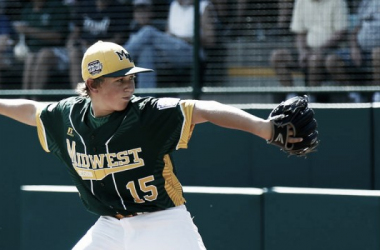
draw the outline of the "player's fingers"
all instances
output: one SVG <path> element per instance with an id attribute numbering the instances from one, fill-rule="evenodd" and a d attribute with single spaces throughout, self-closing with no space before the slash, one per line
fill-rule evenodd
<path id="1" fill-rule="evenodd" d="M 289 125 L 288 128 L 288 137 L 291 137 L 295 135 L 293 128 Z"/>
<path id="2" fill-rule="evenodd" d="M 289 126 L 288 129 L 288 143 L 297 143 L 302 142 L 303 138 L 299 137 L 292 137 L 294 134 L 294 132 L 291 126 Z"/>
<path id="3" fill-rule="evenodd" d="M 294 137 L 289 137 L 288 140 L 289 143 L 298 143 L 303 141 L 303 138 L 298 137 L 292 138 Z"/>

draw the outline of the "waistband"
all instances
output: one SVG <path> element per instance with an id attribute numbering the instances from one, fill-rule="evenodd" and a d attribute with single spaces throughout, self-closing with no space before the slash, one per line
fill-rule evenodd
<path id="1" fill-rule="evenodd" d="M 129 218 L 145 214 L 148 214 L 157 212 L 161 211 L 177 209 L 186 210 L 186 209 L 185 205 L 181 205 L 179 206 L 173 207 L 166 209 L 158 209 L 154 211 L 148 212 L 137 212 L 126 215 L 123 215 L 119 213 L 115 214 L 113 217 L 119 220 L 126 218 Z"/>

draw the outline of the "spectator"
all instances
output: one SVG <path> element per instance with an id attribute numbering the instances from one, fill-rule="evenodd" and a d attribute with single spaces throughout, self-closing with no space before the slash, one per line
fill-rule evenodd
<path id="1" fill-rule="evenodd" d="M 99 40 L 112 42 L 121 44 L 128 38 L 128 25 L 130 22 L 128 12 L 126 5 L 120 4 L 119 2 L 110 0 L 87 0 L 80 3 L 77 8 L 74 19 L 74 27 L 68 40 L 67 46 L 69 51 L 70 63 L 70 81 L 74 90 L 77 84 L 82 81 L 80 67 L 81 63 L 81 59 L 85 50 L 92 44 Z"/>
<path id="2" fill-rule="evenodd" d="M 14 0 L 2 0 L 2 1 L 4 5 L 4 14 L 7 15 L 11 22 L 15 21 L 19 21 L 20 19 L 21 12 L 25 4 L 25 2 L 29 2 L 30 1 Z"/>
<path id="3" fill-rule="evenodd" d="M 237 30 L 236 29 L 238 25 L 235 16 L 236 18 L 236 12 L 237 6 L 236 2 L 235 2 L 231 0 L 211 0 L 215 9 L 217 17 L 218 17 L 218 22 L 220 25 L 218 33 L 220 33 L 217 35 L 223 37 L 223 40 L 233 40 L 238 35 L 239 31 Z M 239 30 L 242 28 L 240 26 Z"/>
<path id="4" fill-rule="evenodd" d="M 268 31 L 272 29 L 274 26 L 275 21 L 278 14 L 277 1 L 271 0 L 259 1 L 261 0 L 237 0 L 237 23 L 236 30 L 241 32 L 236 33 L 239 36 L 245 36 L 249 32 L 254 31 L 254 35 L 257 40 L 261 41 L 266 39 Z"/>
<path id="5" fill-rule="evenodd" d="M 153 26 L 160 30 L 165 31 L 166 27 L 166 21 L 164 22 L 160 19 L 156 19 L 155 16 L 152 0 L 134 0 L 133 5 L 133 19 L 130 24 L 130 33 L 133 34 L 137 33 L 142 27 L 149 25 Z"/>
<path id="6" fill-rule="evenodd" d="M 293 52 L 289 49 L 278 49 L 273 51 L 270 60 L 273 67 L 280 82 L 284 86 L 293 86 L 292 71 L 297 70 L 301 70 L 306 73 L 307 84 L 310 86 L 319 86 L 326 77 L 326 73 L 325 66 L 327 57 L 332 53 L 334 49 L 338 48 L 345 39 L 348 27 L 348 8 L 345 0 L 296 0 L 291 23 L 291 31 L 296 34 L 296 48 L 298 56 L 298 63 L 294 59 Z"/>
<path id="7" fill-rule="evenodd" d="M 37 0 L 31 0 L 23 9 L 21 15 L 21 22 L 14 22 L 14 27 L 18 34 L 25 36 L 25 40 L 30 52 L 26 56 L 24 60 L 24 68 L 22 84 L 22 89 L 43 89 L 47 85 L 51 72 L 62 71 L 67 69 L 68 59 L 64 46 L 69 26 L 69 10 L 59 1 Z"/>
<path id="8" fill-rule="evenodd" d="M 152 10 L 154 14 L 154 19 L 165 20 L 166 20 L 168 16 L 168 12 L 170 4 L 173 0 L 153 0 L 152 2 L 153 8 Z M 133 4 L 134 0 L 132 2 Z"/>
<path id="9" fill-rule="evenodd" d="M 370 85 L 379 85 L 380 81 L 380 35 L 379 31 L 380 25 L 380 1 L 376 0 L 362 0 L 358 9 L 358 16 L 359 22 L 350 36 L 349 48 L 340 50 L 337 54 L 331 55 L 328 65 L 328 70 L 331 74 L 334 80 L 344 84 L 362 84 L 367 80 Z M 364 98 L 357 93 L 352 93 L 351 96 L 359 101 Z M 373 96 L 373 101 L 380 101 L 380 93 L 375 93 Z M 369 75 L 371 79 L 366 79 Z"/>
<path id="10" fill-rule="evenodd" d="M 279 0 L 278 3 L 278 15 L 276 25 L 277 30 L 280 31 L 277 33 L 283 36 L 287 36 L 289 31 L 288 27 L 289 27 L 291 22 L 294 5 L 295 0 Z"/>
<path id="11" fill-rule="evenodd" d="M 12 69 L 15 65 L 15 59 L 13 55 L 13 46 L 15 37 L 14 36 L 15 34 L 11 22 L 10 18 L 4 12 L 7 4 L 5 0 L 1 0 L 0 3 L 0 89 L 6 87 L 7 88 L 14 87 L 10 84 L 14 82 L 10 79 L 5 79 L 5 77 L 9 77 L 14 76 L 9 74 L 9 72 L 13 72 Z"/>
<path id="12" fill-rule="evenodd" d="M 156 69 L 158 65 L 154 61 L 159 58 L 160 68 L 185 69 L 191 68 L 193 63 L 194 11 L 193 0 L 174 0 L 171 4 L 169 10 L 167 28 L 165 33 L 150 25 L 146 25 L 136 33 L 131 35 L 129 39 L 124 46 L 141 66 Z M 199 5 L 200 7 L 200 31 L 201 39 L 200 60 L 206 61 L 206 50 L 214 46 L 216 37 L 215 34 L 216 16 L 214 8 L 211 2 L 205 0 L 201 0 Z M 155 72 L 139 75 L 138 86 L 141 88 L 152 88 L 157 87 L 157 76 Z"/>
<path id="13" fill-rule="evenodd" d="M 239 37 L 253 36 L 256 40 L 261 41 L 265 40 L 271 36 L 275 36 L 275 39 L 282 38 L 290 33 L 288 28 L 290 23 L 294 2 L 296 0 L 271 0 L 267 1 L 253 0 L 239 0 L 235 1 L 229 0 L 212 0 L 217 11 L 219 19 L 225 28 L 224 31 L 224 36 L 231 36 L 232 39 Z"/>

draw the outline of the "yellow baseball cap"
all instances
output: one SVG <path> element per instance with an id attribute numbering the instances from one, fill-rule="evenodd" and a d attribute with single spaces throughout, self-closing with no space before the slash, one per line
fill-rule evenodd
<path id="1" fill-rule="evenodd" d="M 84 81 L 91 78 L 93 79 L 97 78 L 101 76 L 112 77 L 116 77 L 145 72 L 150 72 L 154 71 L 151 69 L 136 67 L 129 53 L 121 46 L 111 42 L 107 42 L 99 41 L 94 44 L 88 48 L 83 57 L 82 62 L 82 77 Z"/>

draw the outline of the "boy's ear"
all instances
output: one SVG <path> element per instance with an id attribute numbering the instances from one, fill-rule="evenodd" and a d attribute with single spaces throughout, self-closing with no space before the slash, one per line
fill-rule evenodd
<path id="1" fill-rule="evenodd" d="M 92 79 L 87 79 L 85 83 L 90 92 L 97 92 L 97 88 L 98 87 L 94 86 L 94 80 Z"/>

